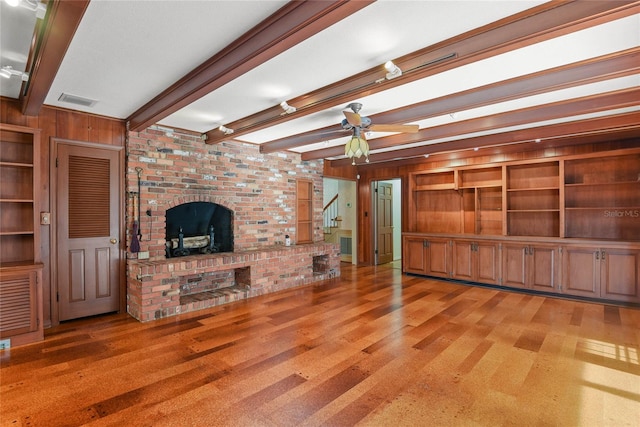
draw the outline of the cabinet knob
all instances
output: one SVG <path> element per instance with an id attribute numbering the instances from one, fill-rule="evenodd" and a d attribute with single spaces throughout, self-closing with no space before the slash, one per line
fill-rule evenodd
<path id="1" fill-rule="evenodd" d="M 115 244 L 119 241 L 115 238 L 111 238 L 110 241 L 111 244 Z"/>

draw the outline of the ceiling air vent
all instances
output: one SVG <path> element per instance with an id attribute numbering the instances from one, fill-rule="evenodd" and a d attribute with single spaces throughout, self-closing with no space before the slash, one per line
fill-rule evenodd
<path id="1" fill-rule="evenodd" d="M 78 96 L 64 93 L 57 99 L 62 102 L 74 104 L 79 105 L 86 107 L 92 107 L 99 101 L 93 99 L 85 98 Z"/>

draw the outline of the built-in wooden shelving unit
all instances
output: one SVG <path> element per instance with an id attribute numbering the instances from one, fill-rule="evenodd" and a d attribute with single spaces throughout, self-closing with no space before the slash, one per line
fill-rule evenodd
<path id="1" fill-rule="evenodd" d="M 38 191 L 35 183 L 40 182 L 38 165 L 39 155 L 39 130 L 9 125 L 0 125 L 0 338 L 9 340 L 14 346 L 43 339 L 42 308 L 42 267 L 39 254 Z"/>
<path id="2" fill-rule="evenodd" d="M 640 302 L 640 149 L 627 149 L 612 152 L 508 162 L 501 164 L 413 172 L 409 177 L 408 225 L 403 234 L 403 270 L 407 272 L 558 293 L 617 301 Z"/>

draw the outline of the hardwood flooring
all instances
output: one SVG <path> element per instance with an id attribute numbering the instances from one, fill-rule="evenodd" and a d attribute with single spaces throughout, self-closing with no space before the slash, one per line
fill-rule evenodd
<path id="1" fill-rule="evenodd" d="M 358 268 L 343 263 L 341 277 L 317 284 L 144 324 L 122 314 L 70 322 L 46 331 L 46 341 L 1 352 L 0 387 L 0 418 L 2 426 L 349 426 L 353 425 L 374 426 L 616 426 L 640 424 L 640 309 L 540 297 L 403 275 L 399 269 L 384 266 Z"/>

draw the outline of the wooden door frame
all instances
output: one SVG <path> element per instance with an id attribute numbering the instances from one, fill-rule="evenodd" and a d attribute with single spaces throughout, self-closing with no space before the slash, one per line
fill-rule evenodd
<path id="1" fill-rule="evenodd" d="M 49 230 L 50 236 L 50 278 L 51 322 L 52 326 L 59 325 L 59 303 L 56 297 L 58 290 L 58 267 L 57 216 L 58 190 L 56 161 L 58 157 L 58 148 L 61 144 L 97 149 L 108 150 L 118 152 L 118 164 L 120 181 L 119 185 L 118 228 L 118 245 L 120 257 L 118 280 L 119 284 L 119 312 L 126 312 L 126 250 L 125 241 L 126 237 L 124 224 L 126 206 L 124 202 L 125 186 L 125 170 L 124 147 L 51 137 L 50 142 L 50 165 L 49 172 L 51 221 Z"/>

